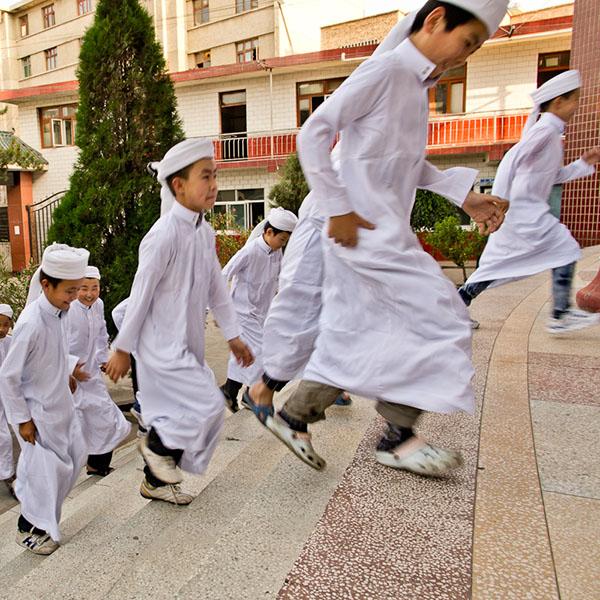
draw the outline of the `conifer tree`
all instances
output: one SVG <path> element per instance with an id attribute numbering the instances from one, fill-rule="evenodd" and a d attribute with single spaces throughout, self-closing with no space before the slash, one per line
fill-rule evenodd
<path id="1" fill-rule="evenodd" d="M 270 192 L 269 197 L 273 206 L 278 206 L 297 214 L 301 203 L 308 194 L 309 188 L 303 173 L 298 156 L 294 153 L 289 156 L 283 167 L 283 172 L 280 181 L 274 185 Z"/>
<path id="2" fill-rule="evenodd" d="M 159 186 L 146 170 L 147 162 L 160 159 L 168 149 L 183 138 L 182 126 L 177 114 L 174 87 L 167 73 L 161 46 L 156 42 L 152 20 L 138 0 L 99 0 L 95 20 L 86 33 L 82 44 L 78 71 L 79 101 L 77 112 L 76 143 L 81 152 L 70 179 L 69 189 L 54 215 L 54 220 L 49 239 L 90 250 L 90 263 L 98 267 L 102 275 L 103 296 L 107 313 L 121 300 L 128 296 L 137 265 L 139 242 L 160 214 Z"/>

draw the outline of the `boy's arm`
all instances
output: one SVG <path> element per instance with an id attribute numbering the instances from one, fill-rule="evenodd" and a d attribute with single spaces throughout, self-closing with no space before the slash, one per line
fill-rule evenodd
<path id="1" fill-rule="evenodd" d="M 596 169 L 595 163 L 591 163 L 586 160 L 584 155 L 579 159 L 574 161 L 568 165 L 561 168 L 558 173 L 555 184 L 560 184 L 577 179 L 589 176 L 594 174 Z"/>
<path id="2" fill-rule="evenodd" d="M 245 248 L 241 248 L 228 262 L 225 266 L 222 271 L 222 275 L 224 276 L 226 281 L 231 281 L 233 277 L 247 266 L 248 262 L 248 255 Z"/>
<path id="3" fill-rule="evenodd" d="M 107 362 L 109 353 L 108 342 L 109 344 L 109 337 L 106 322 L 104 316 L 104 305 L 101 299 L 97 299 L 98 307 L 98 316 L 100 323 L 100 328 L 96 342 L 96 359 L 99 365 L 102 365 Z"/>
<path id="4" fill-rule="evenodd" d="M 240 329 L 235 310 L 224 278 L 215 252 L 212 259 L 212 266 L 210 276 L 209 301 L 209 307 L 212 312 L 217 323 L 227 341 L 237 338 L 240 334 Z"/>

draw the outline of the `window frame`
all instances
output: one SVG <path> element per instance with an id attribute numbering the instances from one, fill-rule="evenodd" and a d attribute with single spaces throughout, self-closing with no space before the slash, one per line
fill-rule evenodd
<path id="1" fill-rule="evenodd" d="M 52 3 L 41 7 L 42 15 L 42 19 L 43 29 L 47 29 L 56 25 L 56 18 L 55 7 L 54 3 Z"/>
<path id="2" fill-rule="evenodd" d="M 460 76 L 456 75 L 447 76 L 443 75 L 434 86 L 430 88 L 428 97 L 429 101 L 429 112 L 430 116 L 436 116 L 440 117 L 464 114 L 466 110 L 467 82 L 468 72 L 467 63 L 464 66 L 464 74 Z M 462 104 L 461 112 L 437 112 L 436 108 L 436 90 L 441 83 L 447 85 L 448 92 L 446 100 L 446 105 L 447 109 L 451 107 L 452 103 L 452 85 L 457 84 L 458 83 L 463 83 Z"/>
<path id="3" fill-rule="evenodd" d="M 236 0 L 236 14 L 242 14 L 251 10 L 258 9 L 258 0 Z"/>
<path id="4" fill-rule="evenodd" d="M 536 75 L 538 88 L 543 83 L 547 80 L 542 75 L 545 73 L 556 73 L 552 77 L 568 70 L 570 67 L 571 50 L 566 50 L 551 52 L 543 52 L 538 54 L 537 71 Z M 542 67 L 541 62 L 545 59 L 554 56 L 559 57 L 559 65 L 552 67 Z M 566 65 L 561 65 L 561 58 L 567 56 Z M 542 79 L 546 80 L 542 81 Z"/>
<path id="5" fill-rule="evenodd" d="M 194 26 L 202 25 L 210 22 L 210 11 L 209 0 L 193 0 L 192 4 L 193 18 L 194 22 Z"/>
<path id="6" fill-rule="evenodd" d="M 23 38 L 29 36 L 29 25 L 28 12 L 27 14 L 19 16 L 19 25 L 20 37 Z M 25 35 L 23 32 L 23 26 L 25 26 Z"/>
<path id="7" fill-rule="evenodd" d="M 255 37 L 242 40 L 236 42 L 236 64 L 249 64 L 253 62 L 257 62 L 259 59 L 259 37 Z M 253 60 L 248 61 L 244 60 L 239 60 L 248 52 L 252 52 L 254 56 Z M 245 48 L 245 44 L 249 43 L 251 44 L 251 48 Z M 239 49 L 240 45 L 242 45 L 242 50 Z"/>
<path id="8" fill-rule="evenodd" d="M 200 69 L 207 68 L 211 67 L 211 50 L 203 50 L 205 51 L 196 52 L 194 56 L 196 68 Z M 206 60 L 199 61 L 200 56 Z M 208 60 L 205 59 L 208 57 Z"/>
<path id="9" fill-rule="evenodd" d="M 8 212 L 8 206 L 4 205 L 0 207 L 0 243 L 10 243 L 10 230 Z"/>
<path id="10" fill-rule="evenodd" d="M 76 0 L 77 4 L 77 12 L 78 16 L 83 16 L 92 12 L 93 12 L 94 8 L 93 4 L 93 0 Z"/>
<path id="11" fill-rule="evenodd" d="M 22 73 L 24 79 L 32 76 L 31 55 L 27 55 L 27 56 L 21 58 Z"/>
<path id="12" fill-rule="evenodd" d="M 55 46 L 44 50 L 46 68 L 46 72 L 52 71 L 58 68 L 58 46 Z M 49 66 L 52 62 L 55 66 Z"/>
<path id="13" fill-rule="evenodd" d="M 70 147 L 75 146 L 76 120 L 76 114 L 77 104 L 69 104 L 38 107 L 38 118 L 40 130 L 40 146 L 45 149 L 53 148 Z M 50 128 L 49 132 L 51 141 L 50 145 L 46 144 L 44 137 L 44 124 L 49 123 Z M 55 123 L 60 123 L 60 141 L 56 144 L 55 135 Z M 58 110 L 59 116 L 44 116 L 44 111 Z M 66 122 L 70 122 L 70 144 L 67 140 L 67 127 Z M 74 109 L 71 114 L 62 114 L 68 109 Z"/>
<path id="14" fill-rule="evenodd" d="M 239 188 L 223 190 L 219 190 L 219 195 L 216 202 L 210 212 L 214 215 L 214 208 L 218 206 L 225 206 L 225 213 L 230 214 L 230 207 L 242 207 L 244 212 L 244 229 L 251 230 L 257 225 L 251 222 L 251 206 L 257 204 L 261 204 L 264 212 L 263 219 L 266 215 L 266 191 L 264 187 L 262 188 Z M 247 199 L 243 198 L 243 191 L 255 191 L 262 190 L 262 199 L 253 198 Z M 223 193 L 230 193 L 233 192 L 234 200 L 219 200 Z"/>
<path id="15" fill-rule="evenodd" d="M 302 126 L 300 104 L 302 100 L 309 100 L 309 117 L 313 112 L 311 98 L 316 97 L 323 96 L 325 101 L 335 90 L 337 90 L 347 77 L 336 77 L 326 79 L 302 81 L 296 83 L 296 102 L 297 124 L 298 128 Z M 311 85 L 314 84 L 323 84 L 323 93 L 300 94 L 300 86 L 305 85 Z M 335 82 L 339 82 L 339 84 L 334 88 L 330 85 Z"/>

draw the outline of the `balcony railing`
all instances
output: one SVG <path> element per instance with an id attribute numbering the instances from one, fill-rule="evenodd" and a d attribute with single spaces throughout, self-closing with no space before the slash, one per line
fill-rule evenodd
<path id="1" fill-rule="evenodd" d="M 463 115 L 451 115 L 431 118 L 428 125 L 428 150 L 451 148 L 464 148 L 516 143 L 519 140 L 529 112 L 519 111 L 487 113 L 471 113 Z M 296 151 L 296 137 L 299 129 L 266 132 L 254 132 L 231 134 L 223 134 L 215 137 L 214 142 L 216 159 L 222 163 L 260 161 L 285 158 Z"/>

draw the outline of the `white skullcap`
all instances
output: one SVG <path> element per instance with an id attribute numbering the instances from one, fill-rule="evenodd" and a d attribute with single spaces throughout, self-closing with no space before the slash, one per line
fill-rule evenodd
<path id="1" fill-rule="evenodd" d="M 444 0 L 469 12 L 479 20 L 484 23 L 488 31 L 490 38 L 497 31 L 508 9 L 509 0 Z"/>
<path id="2" fill-rule="evenodd" d="M 297 223 L 298 219 L 295 214 L 290 211 L 286 210 L 281 207 L 277 207 L 272 209 L 267 215 L 266 220 L 274 227 L 279 230 L 292 233 Z"/>
<path id="3" fill-rule="evenodd" d="M 214 146 L 212 140 L 205 138 L 189 138 L 175 145 L 168 151 L 160 162 L 153 162 L 148 166 L 156 172 L 157 179 L 162 186 L 161 193 L 161 215 L 167 213 L 173 205 L 175 199 L 167 183 L 168 177 L 202 159 L 214 159 Z"/>
<path id="4" fill-rule="evenodd" d="M 579 70 L 569 70 L 554 77 L 542 85 L 530 95 L 534 102 L 534 107 L 528 118 L 527 122 L 524 129 L 524 133 L 530 129 L 537 121 L 540 114 L 541 105 L 558 97 L 581 87 L 581 78 Z"/>
<path id="5" fill-rule="evenodd" d="M 54 243 L 46 248 L 44 252 L 41 265 L 41 269 L 45 274 L 58 279 L 75 280 L 83 278 L 87 267 L 89 256 L 89 252 L 82 248 L 73 248 L 65 244 L 60 244 Z"/>
<path id="6" fill-rule="evenodd" d="M 101 276 L 98 268 L 94 266 L 88 266 L 85 271 L 85 278 L 90 278 L 100 280 Z"/>
<path id="7" fill-rule="evenodd" d="M 4 315 L 10 319 L 12 319 L 13 315 L 13 311 L 9 304 L 0 304 L 0 315 Z"/>

